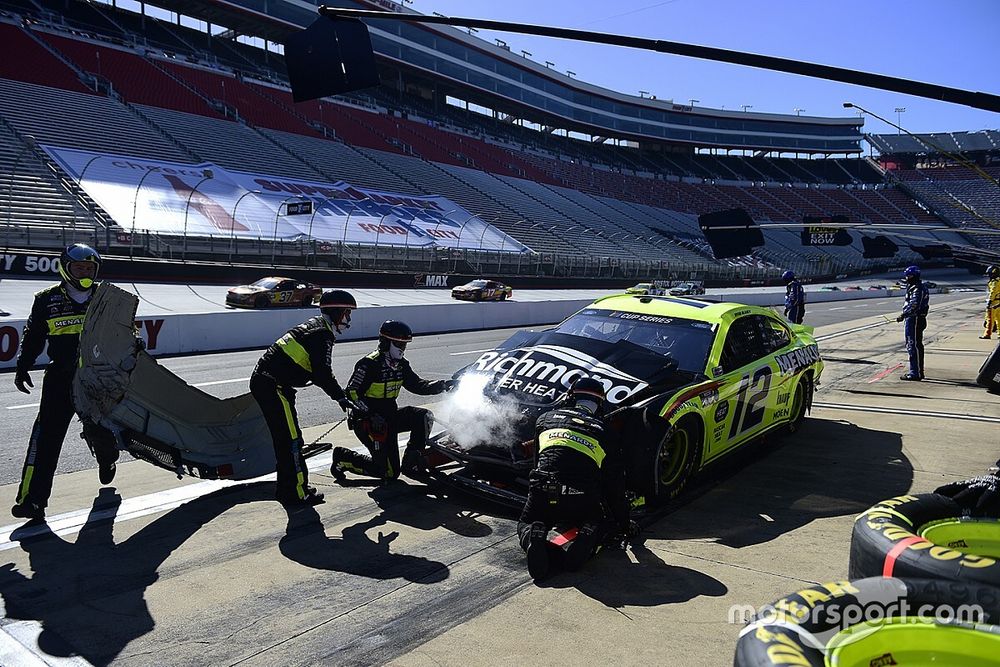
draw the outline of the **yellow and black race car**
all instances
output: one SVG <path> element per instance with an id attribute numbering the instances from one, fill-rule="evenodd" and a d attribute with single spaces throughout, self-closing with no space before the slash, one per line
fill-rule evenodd
<path id="1" fill-rule="evenodd" d="M 265 308 L 281 306 L 288 307 L 300 307 L 316 305 L 322 293 L 322 289 L 314 284 L 284 277 L 265 277 L 251 284 L 229 289 L 226 298 L 226 305 L 230 307 Z"/>
<path id="2" fill-rule="evenodd" d="M 460 300 L 481 301 L 486 301 L 490 300 L 503 301 L 512 297 L 512 288 L 494 280 L 476 279 L 464 285 L 456 287 L 452 290 L 452 298 Z"/>
<path id="3" fill-rule="evenodd" d="M 523 503 L 528 474 L 534 464 L 534 423 L 539 414 L 557 407 L 574 381 L 586 375 L 604 383 L 608 401 L 605 414 L 611 430 L 624 446 L 630 491 L 652 502 L 673 498 L 702 467 L 777 428 L 796 430 L 811 404 L 813 392 L 824 367 L 810 327 L 792 324 L 766 308 L 666 296 L 622 295 L 601 298 L 548 331 L 520 332 L 455 374 L 457 405 L 470 406 L 447 415 L 448 429 L 430 440 L 432 475 L 511 505 Z"/>

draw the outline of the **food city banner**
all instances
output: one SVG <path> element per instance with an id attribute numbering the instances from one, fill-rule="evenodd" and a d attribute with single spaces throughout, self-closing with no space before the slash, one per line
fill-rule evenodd
<path id="1" fill-rule="evenodd" d="M 210 163 L 188 164 L 52 146 L 42 147 L 125 231 L 142 230 L 175 235 L 243 237 L 288 240 L 311 238 L 331 242 L 495 250 L 523 252 L 529 248 L 445 197 L 398 194 L 357 187 L 343 181 L 332 183 L 234 171 Z M 300 202 L 313 203 L 307 214 L 291 214 Z"/>

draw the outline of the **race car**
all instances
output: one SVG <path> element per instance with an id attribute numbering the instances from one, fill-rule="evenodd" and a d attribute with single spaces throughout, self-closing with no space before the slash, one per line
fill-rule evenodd
<path id="1" fill-rule="evenodd" d="M 491 280 L 478 279 L 452 289 L 451 297 L 460 300 L 481 301 L 496 300 L 503 301 L 512 297 L 512 288 L 499 282 Z"/>
<path id="2" fill-rule="evenodd" d="M 791 324 L 766 308 L 730 303 L 710 303 L 684 298 L 619 295 L 599 299 L 547 332 L 519 332 L 454 375 L 460 382 L 441 414 L 448 428 L 431 438 L 428 460 L 432 477 L 512 506 L 523 503 L 535 456 L 534 423 L 539 415 L 558 406 L 575 380 L 588 375 L 599 379 L 607 389 L 606 422 L 623 445 L 630 493 L 653 506 L 676 496 L 700 469 L 751 441 L 782 427 L 795 432 L 811 406 L 814 389 L 824 368 L 811 327 Z"/>
<path id="3" fill-rule="evenodd" d="M 670 289 L 668 293 L 672 296 L 682 296 L 705 295 L 705 290 L 701 284 L 694 282 L 684 282 Z"/>
<path id="4" fill-rule="evenodd" d="M 653 281 L 640 283 L 626 289 L 624 294 L 637 295 L 663 296 L 667 294 L 667 281 Z"/>
<path id="5" fill-rule="evenodd" d="M 311 306 L 317 303 L 322 293 L 322 289 L 314 284 L 284 277 L 265 277 L 249 285 L 245 285 L 229 289 L 226 298 L 226 305 L 230 307 L 265 308 L 277 306 L 296 307 Z"/>

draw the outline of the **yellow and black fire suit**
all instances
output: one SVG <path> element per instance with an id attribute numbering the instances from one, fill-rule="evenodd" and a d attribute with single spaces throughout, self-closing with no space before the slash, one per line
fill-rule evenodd
<path id="1" fill-rule="evenodd" d="M 71 298 L 63 282 L 35 293 L 30 314 L 24 328 L 16 368 L 18 376 L 27 374 L 47 344 L 49 360 L 44 372 L 39 411 L 32 429 L 16 500 L 17 505 L 30 503 L 44 509 L 47 505 L 63 442 L 74 413 L 72 398 L 72 383 L 79 360 L 78 347 L 89 299 L 80 304 Z M 95 438 L 89 440 L 99 464 L 109 466 L 117 460 L 119 451 L 105 440 Z"/>
<path id="2" fill-rule="evenodd" d="M 358 361 L 346 388 L 348 398 L 366 410 L 364 414 L 352 415 L 352 427 L 358 438 L 370 452 L 370 456 L 340 447 L 333 449 L 333 468 L 386 480 L 398 478 L 401 468 L 397 435 L 408 430 L 411 434 L 403 460 L 409 472 L 416 466 L 433 422 L 433 414 L 427 409 L 411 406 L 399 408 L 396 400 L 402 388 L 418 395 L 435 395 L 444 392 L 450 384 L 447 380 L 430 381 L 419 377 L 405 358 L 392 362 L 383 351 L 377 350 Z"/>
<path id="3" fill-rule="evenodd" d="M 988 282 L 986 311 L 984 321 L 984 329 L 983 338 L 990 338 L 993 332 L 1000 332 L 1000 278 L 993 278 Z"/>
<path id="4" fill-rule="evenodd" d="M 527 550 L 528 534 L 534 522 L 542 523 L 546 531 L 555 526 L 568 527 L 574 534 L 565 540 L 563 564 L 568 569 L 574 569 L 587 560 L 610 534 L 629 534 L 629 511 L 622 454 L 616 440 L 608 435 L 602 418 L 575 407 L 562 407 L 543 414 L 536 422 L 538 449 L 537 464 L 529 476 L 528 497 L 519 520 L 518 531 L 522 547 Z"/>
<path id="5" fill-rule="evenodd" d="M 255 367 L 250 380 L 250 391 L 260 406 L 271 434 L 275 453 L 277 478 L 276 494 L 279 500 L 302 500 L 308 496 L 308 472 L 301 450 L 303 442 L 295 408 L 296 388 L 312 383 L 321 389 L 335 401 L 340 402 L 345 398 L 345 393 L 335 378 L 331 366 L 332 351 L 335 343 L 335 333 L 326 316 L 318 315 L 289 330 L 267 349 Z"/>

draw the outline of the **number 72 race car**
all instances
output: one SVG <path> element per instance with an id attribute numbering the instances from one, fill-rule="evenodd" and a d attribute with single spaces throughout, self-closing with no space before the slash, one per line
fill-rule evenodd
<path id="1" fill-rule="evenodd" d="M 601 298 L 548 331 L 519 332 L 454 375 L 461 380 L 440 414 L 447 429 L 431 439 L 428 460 L 431 476 L 512 506 L 524 503 L 528 477 L 535 459 L 534 424 L 539 415 L 559 405 L 574 380 L 589 375 L 604 383 L 608 401 L 603 411 L 612 435 L 622 442 L 629 490 L 652 505 L 675 497 L 701 468 L 766 433 L 783 427 L 795 432 L 808 409 L 824 366 L 810 327 L 792 324 L 766 308 L 662 296 L 622 295 Z"/>

